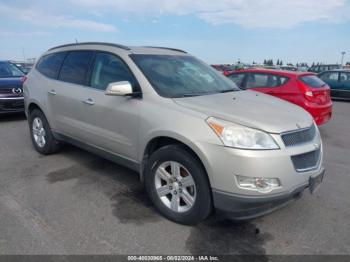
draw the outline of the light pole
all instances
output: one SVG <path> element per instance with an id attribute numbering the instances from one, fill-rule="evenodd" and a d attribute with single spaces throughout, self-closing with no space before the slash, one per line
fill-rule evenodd
<path id="1" fill-rule="evenodd" d="M 344 50 L 343 52 L 341 52 L 342 57 L 341 60 L 341 66 L 343 66 L 344 57 L 346 53 Z"/>

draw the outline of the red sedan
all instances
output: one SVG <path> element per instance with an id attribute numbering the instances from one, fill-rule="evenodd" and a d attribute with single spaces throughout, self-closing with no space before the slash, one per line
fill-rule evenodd
<path id="1" fill-rule="evenodd" d="M 313 73 L 305 72 L 298 72 L 263 69 L 249 69 L 230 73 L 230 74 L 226 76 L 236 83 L 241 89 L 250 89 L 272 95 L 300 106 L 310 113 L 314 118 L 318 126 L 324 124 L 330 120 L 332 115 L 332 102 L 330 96 L 330 87 Z"/>

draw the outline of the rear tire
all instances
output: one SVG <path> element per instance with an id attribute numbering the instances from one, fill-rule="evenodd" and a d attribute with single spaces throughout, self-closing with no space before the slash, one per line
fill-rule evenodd
<path id="1" fill-rule="evenodd" d="M 32 142 L 35 149 L 40 153 L 44 155 L 52 154 L 57 152 L 60 148 L 60 143 L 54 137 L 48 122 L 43 112 L 35 108 L 30 114 L 28 119 L 31 137 Z"/>
<path id="2" fill-rule="evenodd" d="M 172 221 L 182 224 L 190 225 L 198 223 L 208 217 L 212 210 L 212 204 L 211 191 L 207 175 L 205 170 L 197 158 L 180 145 L 170 145 L 161 148 L 152 154 L 146 167 L 145 174 L 145 185 L 152 202 L 160 213 Z"/>

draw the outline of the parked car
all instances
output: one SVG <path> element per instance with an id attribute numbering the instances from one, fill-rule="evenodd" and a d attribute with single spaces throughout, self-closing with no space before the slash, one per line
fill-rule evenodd
<path id="1" fill-rule="evenodd" d="M 7 61 L 10 63 L 15 66 L 25 74 L 25 75 L 28 74 L 29 70 L 30 72 L 31 67 L 26 67 L 21 64 L 13 63 L 15 62 Z"/>
<path id="2" fill-rule="evenodd" d="M 293 66 L 280 66 L 279 69 L 287 71 L 298 71 L 298 68 Z"/>
<path id="3" fill-rule="evenodd" d="M 240 69 L 242 68 L 235 65 L 225 64 L 217 64 L 215 65 L 211 65 L 212 67 L 218 71 L 222 72 L 225 75 L 227 75 L 232 72 L 238 69 Z"/>
<path id="4" fill-rule="evenodd" d="M 330 65 L 324 64 L 326 65 L 319 65 L 313 66 L 308 69 L 309 72 L 320 73 L 326 71 L 338 69 L 341 69 L 341 65 L 335 64 L 328 64 Z"/>
<path id="5" fill-rule="evenodd" d="M 40 154 L 50 154 L 58 151 L 61 141 L 69 142 L 138 171 L 152 201 L 161 214 L 174 221 L 185 224 L 193 224 L 205 219 L 215 208 L 230 218 L 247 219 L 268 213 L 299 197 L 307 187 L 312 191 L 321 183 L 324 174 L 322 141 L 317 127 L 308 113 L 293 104 L 259 93 L 243 91 L 217 71 L 184 51 L 159 47 L 134 47 L 105 43 L 80 43 L 55 47 L 45 53 L 30 72 L 24 85 L 25 105 L 33 146 Z"/>
<path id="6" fill-rule="evenodd" d="M 350 70 L 333 70 L 331 71 L 327 71 L 319 74 L 319 77 L 330 86 L 331 90 L 331 96 L 335 98 L 337 98 L 350 99 Z"/>
<path id="7" fill-rule="evenodd" d="M 25 78 L 24 73 L 17 68 L 17 67 L 10 63 L 6 61 L 0 61 L 0 114 L 9 113 L 15 113 L 24 111 L 23 95 L 22 85 Z"/>
<path id="8" fill-rule="evenodd" d="M 296 72 L 276 70 L 256 69 L 250 69 L 233 73 L 227 76 L 232 80 L 242 89 L 248 89 L 268 94 L 283 99 L 300 106 L 310 113 L 314 118 L 315 122 L 319 125 L 325 124 L 331 119 L 332 113 L 332 102 L 330 98 L 330 87 L 315 75 L 307 72 Z"/>
<path id="9" fill-rule="evenodd" d="M 295 71 L 304 72 L 308 72 L 309 68 L 306 66 L 301 66 L 297 67 L 297 70 Z"/>

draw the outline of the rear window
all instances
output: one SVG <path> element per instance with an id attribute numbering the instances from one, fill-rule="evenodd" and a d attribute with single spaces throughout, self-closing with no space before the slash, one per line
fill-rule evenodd
<path id="1" fill-rule="evenodd" d="M 307 75 L 305 76 L 300 77 L 300 80 L 309 86 L 314 88 L 318 88 L 322 87 L 326 85 L 327 84 L 318 77 L 314 75 Z"/>
<path id="2" fill-rule="evenodd" d="M 68 54 L 68 55 L 65 60 L 60 71 L 59 80 L 67 82 L 76 84 L 85 85 L 87 84 L 87 76 L 91 61 L 92 58 L 94 53 L 91 51 L 73 51 Z"/>
<path id="3" fill-rule="evenodd" d="M 44 56 L 41 58 L 36 67 L 39 72 L 50 78 L 52 78 L 57 79 L 60 67 L 66 55 L 66 52 L 62 52 L 58 53 L 55 53 Z"/>

